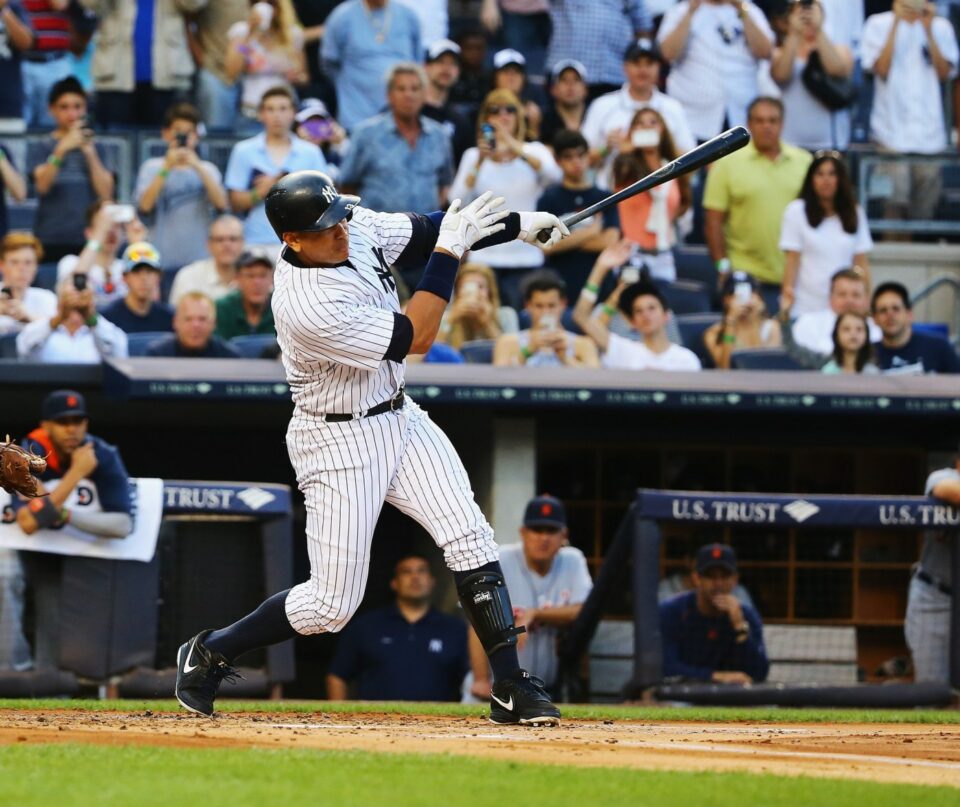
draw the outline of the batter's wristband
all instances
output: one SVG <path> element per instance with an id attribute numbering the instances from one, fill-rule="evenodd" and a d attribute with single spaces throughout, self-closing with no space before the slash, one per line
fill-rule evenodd
<path id="1" fill-rule="evenodd" d="M 452 297 L 456 278 L 460 263 L 458 259 L 445 253 L 434 251 L 429 260 L 419 283 L 415 291 L 423 291 L 431 293 L 449 302 Z"/>

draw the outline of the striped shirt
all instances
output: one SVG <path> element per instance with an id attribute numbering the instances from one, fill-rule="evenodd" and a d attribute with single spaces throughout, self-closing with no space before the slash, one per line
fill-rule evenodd
<path id="1" fill-rule="evenodd" d="M 393 336 L 395 317 L 401 311 L 395 284 L 389 270 L 412 238 L 413 228 L 408 214 L 383 214 L 356 206 L 349 227 L 349 257 L 343 264 L 307 269 L 289 262 L 286 250 L 277 261 L 272 307 L 283 361 L 296 409 L 293 420 L 311 420 L 326 413 L 358 414 L 393 398 L 403 385 L 404 364 L 383 360 Z"/>
<path id="2" fill-rule="evenodd" d="M 54 10 L 49 0 L 21 0 L 21 5 L 26 12 L 31 26 L 35 34 L 35 40 L 33 46 L 26 54 L 35 55 L 52 52 L 62 52 L 65 56 L 70 46 L 70 20 L 67 12 Z"/>

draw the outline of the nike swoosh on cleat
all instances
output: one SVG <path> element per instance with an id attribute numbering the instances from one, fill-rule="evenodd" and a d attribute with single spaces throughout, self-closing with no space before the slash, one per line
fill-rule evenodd
<path id="1" fill-rule="evenodd" d="M 513 710 L 514 703 L 512 695 L 505 701 L 501 700 L 495 695 L 491 694 L 491 698 L 503 708 L 509 711 Z"/>
<path id="2" fill-rule="evenodd" d="M 183 671 L 185 674 L 191 672 L 196 669 L 198 665 L 190 666 L 189 662 L 196 644 L 196 637 L 191 645 L 191 646 L 187 656 L 183 664 Z"/>

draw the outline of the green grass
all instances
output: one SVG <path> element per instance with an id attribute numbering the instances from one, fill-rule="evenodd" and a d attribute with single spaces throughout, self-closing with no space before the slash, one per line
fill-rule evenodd
<path id="1" fill-rule="evenodd" d="M 785 805 L 792 807 L 887 807 L 934 807 L 958 804 L 958 791 L 948 788 L 747 774 L 690 773 L 532 765 L 461 757 L 288 750 L 185 749 L 129 746 L 113 747 L 61 744 L 0 747 L 0 804 L 27 807 L 32 805 L 161 806 L 220 805 L 262 807 L 308 805 L 349 805 L 403 807 L 422 805 L 549 807 L 607 805 L 726 807 Z"/>
<path id="2" fill-rule="evenodd" d="M 960 710 L 902 710 L 734 708 L 718 707 L 645 707 L 610 705 L 564 705 L 560 708 L 565 717 L 577 719 L 606 719 L 644 721 L 782 723 L 878 723 L 901 724 L 960 724 Z M 325 701 L 241 701 L 219 700 L 217 710 L 227 713 L 260 712 L 373 714 L 377 713 L 464 716 L 483 716 L 488 709 L 482 705 L 438 704 L 385 702 L 381 703 L 336 703 Z M 29 700 L 0 699 L 0 709 L 61 709 L 95 711 L 141 711 L 166 712 L 181 710 L 175 700 L 119 700 L 111 701 L 54 699 Z"/>

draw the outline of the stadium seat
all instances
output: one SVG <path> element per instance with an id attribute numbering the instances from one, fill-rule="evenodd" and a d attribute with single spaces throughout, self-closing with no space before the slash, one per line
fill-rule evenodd
<path id="1" fill-rule="evenodd" d="M 43 263 L 39 264 L 37 274 L 32 284 L 33 286 L 53 291 L 56 289 L 57 275 L 57 262 L 51 263 Z"/>
<path id="2" fill-rule="evenodd" d="M 177 272 L 178 271 L 163 271 L 161 275 L 160 293 L 162 302 L 166 303 L 169 301 L 169 297 Z"/>
<path id="3" fill-rule="evenodd" d="M 474 340 L 466 342 L 460 347 L 460 352 L 466 363 L 475 363 L 488 364 L 492 363 L 495 340 L 491 339 L 485 339 L 483 340 Z"/>
<path id="4" fill-rule="evenodd" d="M 697 355 L 705 369 L 711 369 L 715 367 L 713 360 L 703 341 L 703 334 L 712 325 L 720 321 L 722 314 L 715 312 L 686 314 L 674 317 L 683 345 Z"/>
<path id="5" fill-rule="evenodd" d="M 272 334 L 253 334 L 249 335 L 237 336 L 229 340 L 229 344 L 239 351 L 244 358 L 250 358 L 257 359 L 261 358 L 264 350 L 273 346 L 276 342 L 276 337 Z"/>
<path id="6" fill-rule="evenodd" d="M 783 348 L 753 348 L 734 351 L 731 356 L 731 369 L 744 370 L 800 370 L 805 369 L 788 355 Z"/>
<path id="7" fill-rule="evenodd" d="M 169 332 L 141 332 L 127 334 L 128 354 L 131 357 L 141 357 L 146 355 L 147 347 L 153 342 L 164 337 L 169 336 Z"/>
<path id="8" fill-rule="evenodd" d="M 676 315 L 709 312 L 711 307 L 710 293 L 705 284 L 701 282 L 679 280 L 674 282 L 664 281 L 656 281 L 657 284 L 667 301 L 668 306 Z"/>
<path id="9" fill-rule="evenodd" d="M 8 220 L 7 225 L 9 231 L 25 231 L 32 232 L 34 225 L 38 204 L 38 199 L 26 199 L 21 202 L 12 202 L 8 203 Z"/>
<path id="10" fill-rule="evenodd" d="M 11 333 L 0 336 L 0 359 L 17 359 L 16 341 L 17 333 Z"/>
<path id="11" fill-rule="evenodd" d="M 949 340 L 950 336 L 949 329 L 949 325 L 946 323 L 933 322 L 927 323 L 920 323 L 914 322 L 912 327 L 915 332 L 923 333 L 929 335 Z"/>
<path id="12" fill-rule="evenodd" d="M 677 246 L 674 251 L 677 275 L 678 279 L 695 281 L 705 284 L 708 290 L 716 289 L 718 274 L 714 263 L 705 246 Z"/>

